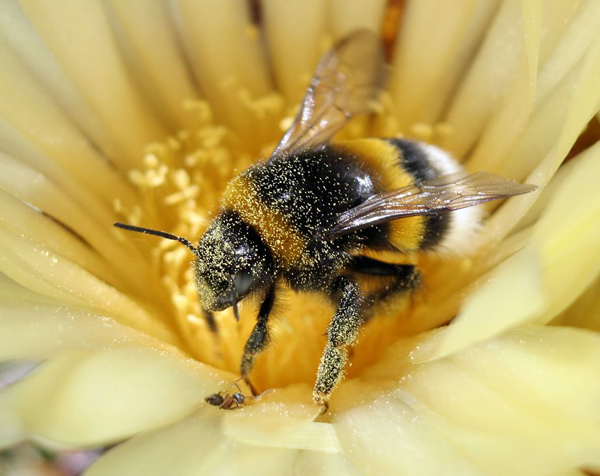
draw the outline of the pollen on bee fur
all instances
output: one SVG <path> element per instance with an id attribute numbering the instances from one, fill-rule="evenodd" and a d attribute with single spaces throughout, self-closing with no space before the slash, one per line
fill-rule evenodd
<path id="1" fill-rule="evenodd" d="M 367 112 L 381 89 L 386 66 L 380 37 L 370 30 L 358 30 L 337 42 L 320 61 L 298 113 L 269 158 L 252 165 L 257 150 L 269 150 L 264 143 L 278 124 L 288 126 L 286 119 L 272 115 L 275 99 L 255 101 L 232 75 L 219 79 L 235 101 L 254 114 L 256 134 L 247 131 L 247 121 L 241 118 L 237 132 L 213 123 L 210 105 L 201 101 L 187 105 L 198 112 L 200 125 L 193 133 L 180 131 L 149 147 L 139 169 L 130 171 L 129 180 L 138 188 L 144 212 L 148 222 L 162 221 L 161 229 L 116 223 L 117 227 L 165 238 L 171 243 L 155 246 L 150 255 L 169 297 L 167 313 L 176 317 L 167 323 L 179 334 L 184 349 L 198 359 L 238 373 L 256 395 L 254 383 L 272 382 L 271 386 L 293 381 L 314 381 L 314 401 L 326 406 L 333 391 L 345 374 L 350 346 L 357 344 L 358 333 L 370 320 L 379 305 L 399 296 L 411 295 L 421 283 L 420 256 L 437 250 L 475 228 L 471 206 L 532 191 L 535 187 L 524 185 L 485 172 L 467 173 L 444 151 L 426 143 L 389 137 L 335 141 L 332 136 L 354 116 Z M 280 293 L 289 289 L 303 296 L 294 315 L 285 318 L 295 331 L 283 344 L 285 352 L 262 352 L 277 340 L 277 324 L 271 318 Z M 414 124 L 408 132 L 419 139 L 433 142 L 445 129 L 427 124 Z M 330 302 L 325 326 L 311 315 L 311 295 L 319 295 Z M 322 354 L 315 379 L 313 365 L 307 379 L 298 360 L 312 362 L 305 354 L 312 348 L 311 358 Z M 239 303 L 255 297 L 253 320 L 240 320 Z M 379 251 L 400 253 L 408 262 L 393 263 L 372 256 Z M 346 130 L 349 135 L 369 136 L 358 121 Z M 377 110 L 379 127 L 390 128 L 384 107 Z M 132 221 L 135 208 L 123 202 L 118 210 Z M 365 355 L 376 356 L 387 336 L 378 336 L 377 349 Z M 252 372 L 261 357 L 268 372 Z M 294 373 L 285 370 L 286 357 Z M 177 241 L 188 249 L 172 248 Z M 306 343 L 315 339 L 319 343 L 311 348 Z M 193 268 L 184 265 L 186 260 L 195 262 Z"/>

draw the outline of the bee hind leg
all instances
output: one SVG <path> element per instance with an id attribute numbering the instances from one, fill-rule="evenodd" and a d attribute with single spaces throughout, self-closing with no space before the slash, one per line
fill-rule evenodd
<path id="1" fill-rule="evenodd" d="M 241 376 L 252 392 L 253 396 L 257 396 L 258 392 L 250 381 L 249 376 L 253 368 L 256 356 L 265 348 L 269 341 L 269 336 L 268 319 L 274 303 L 275 297 L 275 286 L 271 285 L 266 294 L 261 304 L 256 323 L 245 345 L 244 352 L 241 361 L 240 368 Z"/>
<path id="2" fill-rule="evenodd" d="M 349 271 L 375 277 L 388 278 L 393 278 L 393 282 L 382 290 L 369 296 L 369 304 L 373 304 L 378 301 L 381 301 L 389 297 L 405 291 L 409 291 L 418 287 L 421 283 L 420 274 L 416 266 L 407 264 L 396 264 L 383 262 L 364 256 L 356 256 L 352 261 L 348 267 Z"/>
<path id="3" fill-rule="evenodd" d="M 360 328 L 364 321 L 361 314 L 361 298 L 359 285 L 340 275 L 334 286 L 332 296 L 339 297 L 339 306 L 329 325 L 327 333 L 327 342 L 319 366 L 313 396 L 314 402 L 326 408 L 330 394 L 343 377 L 343 370 L 348 358 L 347 346 L 355 342 Z"/>

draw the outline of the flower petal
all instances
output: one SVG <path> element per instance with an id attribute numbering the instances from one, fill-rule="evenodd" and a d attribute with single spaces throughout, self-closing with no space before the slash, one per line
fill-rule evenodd
<path id="1" fill-rule="evenodd" d="M 0 263 L 0 271 L 23 287 L 50 298 L 78 308 L 94 309 L 104 314 L 108 314 L 126 324 L 172 343 L 178 342 L 178 338 L 169 327 L 169 323 L 161 320 L 160 314 L 150 312 L 128 296 L 116 290 L 65 258 L 58 256 L 41 246 L 14 234 L 0 227 L 0 244 L 5 250 Z"/>
<path id="2" fill-rule="evenodd" d="M 600 90 L 597 86 L 597 78 L 600 74 L 600 32 L 596 25 L 591 43 L 580 60 L 551 92 L 546 99 L 537 106 L 517 143 L 497 173 L 518 180 L 527 178 L 527 182 L 544 187 L 555 173 L 564 160 L 577 138 L 597 112 L 600 101 Z M 490 233 L 490 241 L 496 242 L 508 234 L 513 227 L 537 199 L 538 193 L 533 193 L 508 201 L 485 223 L 485 227 Z M 600 21 L 600 8 L 598 8 L 596 24 Z"/>
<path id="3" fill-rule="evenodd" d="M 546 312 L 539 316 L 540 322 L 547 322 L 573 302 L 596 278 L 600 273 L 600 250 L 598 246 L 600 242 L 600 197 L 597 179 L 600 175 L 600 141 L 578 157 L 574 166 L 548 205 L 539 222 L 535 227 L 531 245 L 537 248 L 542 259 L 544 285 L 548 298 Z"/>
<path id="4" fill-rule="evenodd" d="M 326 21 L 328 2 L 323 0 L 287 0 L 283 2 L 278 0 L 265 0 L 262 4 L 263 8 L 266 33 L 271 62 L 275 76 L 277 88 L 291 105 L 300 100 L 309 81 L 311 72 L 317 63 L 322 52 L 320 48 L 323 35 L 326 29 Z"/>
<path id="5" fill-rule="evenodd" d="M 596 378 L 600 363 L 600 335 L 572 329 L 530 326 L 509 333 L 488 343 L 472 347 L 447 358 L 428 363 L 415 365 L 399 357 L 423 344 L 424 337 L 402 341 L 368 374 L 366 383 L 350 382 L 342 386 L 332 401 L 333 408 L 338 400 L 349 409 L 336 415 L 333 422 L 345 452 L 352 464 L 365 474 L 423 474 L 550 475 L 567 473 L 578 468 L 600 464 L 600 381 Z M 374 398 L 364 403 L 367 382 L 373 383 L 366 390 L 378 389 Z"/>
<path id="6" fill-rule="evenodd" d="M 116 347 L 150 347 L 175 353 L 174 347 L 147 334 L 122 325 L 109 317 L 82 309 L 67 306 L 63 303 L 54 301 L 19 286 L 12 281 L 0 278 L 0 326 L 3 330 L 0 334 L 0 361 L 23 359 L 45 359 L 65 350 L 101 350 Z"/>
<path id="7" fill-rule="evenodd" d="M 205 407 L 192 416 L 168 427 L 144 435 L 140 435 L 110 451 L 102 457 L 86 472 L 86 476 L 112 476 L 116 474 L 123 476 L 137 476 L 141 474 L 148 476 L 163 476 L 169 474 L 181 476 L 224 475 L 262 475 L 291 474 L 294 460 L 298 450 L 268 448 L 246 445 L 236 442 L 221 432 L 221 422 L 225 411 Z"/>
<path id="8" fill-rule="evenodd" d="M 600 143 L 584 152 L 569 169 L 533 231 L 530 247 L 522 250 L 493 271 L 487 281 L 466 300 L 460 313 L 440 340 L 438 348 L 430 355 L 426 354 L 432 349 L 424 349 L 418 358 L 431 359 L 447 355 L 473 343 L 499 334 L 508 328 L 528 321 L 547 322 L 556 316 L 577 298 L 596 278 L 600 273 L 600 197 L 597 192 L 597 179 L 600 175 Z"/>
<path id="9" fill-rule="evenodd" d="M 449 96 L 466 70 L 497 8 L 498 0 L 483 2 L 468 0 L 460 0 L 448 4 L 427 1 L 407 2 L 393 60 L 392 76 L 389 87 L 395 102 L 400 128 L 404 131 L 410 131 L 410 126 L 420 121 L 430 125 L 436 122 L 449 100 Z"/>
<path id="10" fill-rule="evenodd" d="M 183 114 L 182 107 L 185 100 L 195 100 L 197 95 L 176 38 L 172 31 L 167 5 L 158 0 L 143 0 L 123 2 L 112 0 L 108 2 L 119 22 L 123 35 L 127 42 L 123 49 L 127 65 L 132 68 L 141 90 L 147 92 L 145 99 L 151 102 L 161 114 L 162 118 L 170 125 L 171 129 L 189 127 L 193 127 L 189 117 Z"/>
<path id="11" fill-rule="evenodd" d="M 156 298 L 139 282 L 139 274 L 151 274 L 149 266 L 139 249 L 135 247 L 131 241 L 119 240 L 120 234 L 111 226 L 114 219 L 114 213 L 104 208 L 87 207 L 88 203 L 80 203 L 64 191 L 60 186 L 38 171 L 23 162 L 0 152 L 0 165 L 5 173 L 0 178 L 0 187 L 20 200 L 42 211 L 69 229 L 73 239 L 83 239 L 121 275 L 127 278 L 138 293 L 144 296 L 146 300 L 152 301 Z M 155 294 L 160 294 L 159 290 L 155 288 Z M 25 237 L 19 236 L 25 241 Z"/>
<path id="12" fill-rule="evenodd" d="M 209 394 L 217 390 L 235 377 L 193 361 L 147 348 L 117 348 L 98 353 L 78 351 L 66 352 L 43 365 L 32 375 L 8 388 L 12 407 L 22 423 L 32 435 L 64 445 L 78 447 L 106 445 L 121 440 L 139 432 L 169 424 L 190 413 Z"/>
<path id="13" fill-rule="evenodd" d="M 357 29 L 369 29 L 376 32 L 380 30 L 385 15 L 387 0 L 373 0 L 369 2 L 365 2 L 361 0 L 332 0 L 330 6 L 330 19 L 335 38 L 341 38 Z"/>
<path id="14" fill-rule="evenodd" d="M 515 55 L 519 60 L 503 98 L 489 120 L 477 141 L 474 152 L 470 155 L 469 166 L 474 170 L 496 171 L 506 159 L 529 120 L 534 107 L 538 77 L 538 68 L 543 16 L 543 1 L 536 0 L 522 3 L 521 33 L 523 40 L 520 55 Z"/>
<path id="15" fill-rule="evenodd" d="M 458 157 L 462 158 L 474 144 L 493 113 L 496 109 L 519 63 L 519 55 L 514 53 L 521 50 L 525 41 L 524 24 L 528 21 L 523 17 L 530 12 L 522 8 L 522 2 L 515 0 L 501 2 L 475 58 L 469 67 L 469 70 L 453 100 L 447 115 L 447 121 L 453 127 L 453 132 L 442 145 Z"/>
<path id="16" fill-rule="evenodd" d="M 251 111 L 240 98 L 244 94 L 253 98 L 262 97 L 270 92 L 271 86 L 259 30 L 252 25 L 247 2 L 240 0 L 224 0 L 217 2 L 206 0 L 176 0 L 180 11 L 179 19 L 184 35 L 184 44 L 188 49 L 196 77 L 207 98 L 217 113 L 219 120 L 231 126 L 244 137 L 245 143 L 257 149 L 266 138 Z"/>
<path id="17" fill-rule="evenodd" d="M 118 277 L 114 269 L 78 238 L 46 215 L 26 204 L 14 196 L 0 189 L 0 213 L 2 217 L 2 226 L 19 235 L 29 237 L 32 241 L 44 244 L 50 251 L 73 261 L 90 273 L 113 286 L 126 285 L 127 281 Z"/>
<path id="18" fill-rule="evenodd" d="M 28 435 L 26 428 L 24 427 L 15 411 L 14 412 L 11 396 L 6 392 L 0 392 L 0 450 L 13 446 L 26 439 Z"/>
<path id="19" fill-rule="evenodd" d="M 341 476 L 359 476 L 361 473 L 349 462 L 347 457 L 342 454 L 336 453 L 337 454 L 307 451 L 302 451 L 298 456 L 294 468 L 294 476 L 328 476 L 332 475 Z"/>
<path id="20" fill-rule="evenodd" d="M 600 279 L 597 279 L 577 301 L 551 323 L 553 324 L 577 327 L 596 331 L 600 333 Z"/>
<path id="21" fill-rule="evenodd" d="M 429 346 L 416 353 L 417 360 L 430 360 L 446 356 L 475 343 L 497 335 L 528 320 L 532 320 L 545 308 L 546 296 L 541 282 L 539 258 L 533 249 L 526 248 L 509 258 L 491 273 L 484 283 L 468 297 L 460 312 L 437 342 L 437 347 Z"/>
<path id="22" fill-rule="evenodd" d="M 310 388 L 306 385 L 296 385 L 282 389 L 278 389 L 265 396 L 265 402 L 245 408 L 243 412 L 233 412 L 226 415 L 223 420 L 223 430 L 225 434 L 238 441 L 258 446 L 302 449 L 333 453 L 340 452 L 341 448 L 334 430 L 329 423 L 312 421 L 318 416 L 319 408 L 313 404 Z"/>
<path id="23" fill-rule="evenodd" d="M 272 391 L 243 409 L 228 412 L 215 408 L 205 407 L 192 416 L 161 430 L 145 435 L 138 436 L 116 448 L 103 457 L 92 467 L 87 475 L 126 474 L 164 475 L 168 473 L 181 475 L 224 474 L 293 474 L 306 474 L 310 471 L 317 471 L 309 474 L 330 474 L 324 470 L 335 468 L 343 472 L 334 474 L 356 474 L 345 458 L 331 453 L 341 449 L 334 431 L 330 424 L 312 422 L 320 410 L 310 402 L 310 389 L 306 384 Z M 312 448 L 316 451 L 298 452 L 298 448 Z"/>
<path id="24" fill-rule="evenodd" d="M 125 68 L 112 35 L 108 19 L 100 1 L 92 0 L 84 4 L 71 0 L 54 5 L 34 0 L 24 0 L 21 4 L 28 17 L 45 41 L 73 83 L 85 98 L 112 139 L 115 151 L 104 151 L 114 159 L 118 159 L 116 163 L 121 167 L 132 167 L 140 163 L 142 149 L 148 143 L 165 135 L 165 131 L 148 106 L 143 103 Z"/>
<path id="25" fill-rule="evenodd" d="M 12 36 L 14 52 L 0 42 L 0 63 L 4 72 L 0 81 L 0 113 L 1 117 L 0 136 L 3 142 L 3 151 L 23 160 L 48 174 L 70 193 L 76 190 L 78 198 L 88 205 L 100 198 L 109 201 L 118 196 L 130 204 L 134 199 L 133 190 L 99 151 L 95 149 L 90 140 L 98 144 L 105 142 L 93 115 L 78 94 L 21 10 L 12 2 L 3 2 L 0 6 L 0 16 L 5 23 L 23 25 L 19 38 L 25 45 L 15 40 L 16 36 Z M 87 136 L 79 129 L 87 129 Z M 67 108 L 66 113 L 60 106 Z"/>

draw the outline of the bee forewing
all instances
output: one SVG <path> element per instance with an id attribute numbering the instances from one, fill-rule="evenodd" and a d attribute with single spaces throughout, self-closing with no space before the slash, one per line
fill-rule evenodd
<path id="1" fill-rule="evenodd" d="M 293 123 L 273 152 L 272 157 L 283 155 L 293 155 L 309 148 L 315 148 L 325 143 L 354 116 L 369 111 L 383 83 L 384 77 L 384 57 L 380 37 L 369 30 L 359 30 L 340 42 L 326 54 L 317 67 L 299 111 Z"/>
<path id="2" fill-rule="evenodd" d="M 471 174 L 460 172 L 442 176 L 390 192 L 375 195 L 365 202 L 341 215 L 329 233 L 329 238 L 335 238 L 351 232 L 393 220 L 413 216 L 424 215 L 436 212 L 447 212 L 477 205 L 490 201 L 527 193 L 536 190 L 536 186 L 516 182 L 491 173 L 481 172 Z"/>

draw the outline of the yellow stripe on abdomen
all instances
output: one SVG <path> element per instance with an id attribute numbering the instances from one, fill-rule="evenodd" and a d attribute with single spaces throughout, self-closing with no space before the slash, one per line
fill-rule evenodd
<path id="1" fill-rule="evenodd" d="M 389 222 L 389 239 L 392 245 L 397 249 L 404 252 L 415 251 L 420 248 L 426 228 L 426 218 L 422 216 L 414 216 L 416 217 L 403 218 Z"/>
<path id="2" fill-rule="evenodd" d="M 381 139 L 368 138 L 340 142 L 335 144 L 338 147 L 343 151 L 354 156 L 358 162 L 362 163 L 370 174 L 375 180 L 381 191 L 390 191 L 414 184 L 414 177 L 402 168 L 399 149 L 389 142 Z"/>
<path id="3" fill-rule="evenodd" d="M 411 174 L 402 168 L 401 151 L 395 146 L 386 140 L 371 138 L 339 142 L 335 144 L 341 150 L 354 156 L 356 160 L 362 163 L 382 192 L 393 191 L 413 184 L 415 180 Z M 392 246 L 401 251 L 411 251 L 418 250 L 422 242 L 426 225 L 426 217 L 417 216 L 395 220 L 389 223 L 390 234 L 389 239 Z"/>

